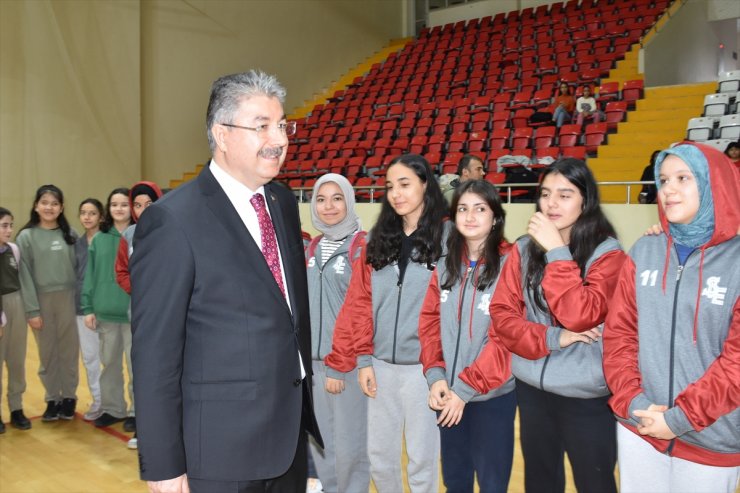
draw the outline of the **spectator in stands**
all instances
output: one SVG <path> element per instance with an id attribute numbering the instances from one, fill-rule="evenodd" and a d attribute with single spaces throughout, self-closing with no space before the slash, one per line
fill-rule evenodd
<path id="1" fill-rule="evenodd" d="M 407 469 L 408 481 L 413 492 L 438 492 L 439 435 L 435 413 L 428 406 L 428 389 L 419 359 L 420 351 L 418 321 L 423 301 L 421 294 L 428 286 L 434 266 L 442 255 L 450 222 L 443 221 L 448 210 L 428 162 L 421 155 L 405 154 L 393 160 L 387 171 L 386 191 L 378 219 L 370 234 L 370 239 L 353 266 L 353 273 L 343 307 L 339 313 L 334 332 L 332 351 L 325 359 L 328 374 L 338 379 L 358 366 L 359 382 L 364 394 L 371 398 L 368 403 L 368 452 L 372 479 L 379 493 L 398 493 L 404 490 L 401 469 L 403 436 L 409 459 Z"/>
<path id="2" fill-rule="evenodd" d="M 93 400 L 87 412 L 82 416 L 85 421 L 94 421 L 102 415 L 101 404 L 100 378 L 101 372 L 100 349 L 100 340 L 97 332 L 87 328 L 84 322 L 84 314 L 81 307 L 81 296 L 88 260 L 88 250 L 94 236 L 99 232 L 101 223 L 105 220 L 105 212 L 103 204 L 95 198 L 87 198 L 80 203 L 79 210 L 79 219 L 84 229 L 84 233 L 79 237 L 75 244 L 77 282 L 76 287 L 77 322 L 82 360 L 87 376 L 88 387 Z"/>
<path id="3" fill-rule="evenodd" d="M 476 475 L 481 492 L 506 493 L 509 481 L 514 451 L 514 420 L 516 408 L 516 398 L 511 370 L 511 353 L 501 344 L 489 339 L 491 320 L 488 309 L 504 258 L 512 246 L 504 239 L 505 214 L 496 187 L 487 181 L 474 180 L 459 186 L 453 198 L 452 210 L 456 228 L 451 229 L 447 244 L 448 255 L 438 263 L 428 286 L 419 321 L 420 357 L 430 389 L 429 406 L 440 413 L 438 419 L 441 443 L 443 480 L 448 492 L 473 492 Z"/>
<path id="4" fill-rule="evenodd" d="M 3 367 L 7 365 L 7 402 L 10 413 L 10 425 L 17 429 L 26 430 L 31 428 L 31 422 L 24 414 L 22 407 L 22 396 L 26 389 L 25 366 L 28 330 L 23 306 L 19 273 L 20 253 L 19 247 L 10 241 L 13 231 L 14 218 L 11 212 L 0 206 L 0 347 L 0 398 L 2 393 Z M 0 433 L 4 433 L 5 427 L 0 418 Z"/>
<path id="5" fill-rule="evenodd" d="M 642 204 L 652 204 L 656 203 L 657 193 L 657 188 L 653 183 L 643 185 L 639 197 L 639 202 Z M 661 150 L 657 150 L 652 153 L 649 164 L 645 168 L 639 181 L 647 181 L 654 182 L 654 166 L 656 158 L 660 154 Z"/>
<path id="6" fill-rule="evenodd" d="M 516 389 L 520 415 L 521 446 L 525 464 L 525 491 L 565 491 L 564 452 L 568 454 L 577 490 L 585 492 L 617 493 L 614 472 L 616 461 L 616 422 L 607 405 L 609 392 L 604 380 L 601 361 L 601 329 L 616 282 L 615 276 L 625 259 L 613 228 L 601 209 L 596 181 L 584 161 L 566 157 L 557 161 L 544 171 L 535 214 L 530 218 L 526 235 L 516 242 L 504 265 L 490 307 L 493 333 L 512 353 L 512 372 L 516 378 Z"/>
<path id="7" fill-rule="evenodd" d="M 448 204 L 450 204 L 456 187 L 460 184 L 470 180 L 479 180 L 484 178 L 485 172 L 483 162 L 479 157 L 469 154 L 465 154 L 461 159 L 458 166 L 457 175 L 457 179 L 454 178 L 445 180 L 446 175 L 440 179 L 440 185 L 442 188 L 443 195 Z"/>
<path id="8" fill-rule="evenodd" d="M 336 319 L 344 301 L 353 271 L 352 266 L 365 243 L 365 232 L 360 230 L 360 221 L 355 209 L 354 191 L 349 181 L 341 175 L 330 173 L 323 176 L 315 183 L 311 199 L 312 224 L 321 234 L 312 239 L 307 249 L 307 273 L 311 321 L 314 410 L 324 441 L 324 448 L 319 447 L 313 439 L 308 442 L 324 492 L 332 493 L 368 491 L 370 478 L 367 450 L 367 415 L 368 401 L 358 386 L 353 384 L 346 387 L 343 379 L 336 379 L 327 375 L 324 357 L 330 352 Z M 350 382 L 357 381 L 357 369 L 350 372 Z"/>
<path id="9" fill-rule="evenodd" d="M 570 89 L 567 83 L 564 82 L 560 84 L 559 93 L 555 98 L 554 104 L 555 108 L 553 114 L 552 120 L 556 123 L 556 127 L 559 128 L 564 124 L 571 121 L 576 106 L 576 102 L 574 98 L 570 93 Z"/>
<path id="10" fill-rule="evenodd" d="M 599 111 L 597 103 L 591 92 L 591 87 L 587 85 L 583 87 L 583 95 L 576 100 L 576 106 L 577 118 L 576 123 L 581 126 L 583 125 L 584 121 L 588 120 L 598 124 L 602 119 L 601 111 Z"/>
<path id="11" fill-rule="evenodd" d="M 661 234 L 644 236 L 635 243 L 619 273 L 604 332 L 604 370 L 608 385 L 613 394 L 609 404 L 620 422 L 617 428 L 621 493 L 652 491 L 735 492 L 740 478 L 740 365 L 740 315 L 738 301 L 740 293 L 740 273 L 736 267 L 740 244 L 736 232 L 740 226 L 740 175 L 718 151 L 702 144 L 686 142 L 661 152 L 656 161 L 654 176 L 658 190 Z"/>
<path id="12" fill-rule="evenodd" d="M 47 406 L 41 418 L 42 422 L 74 419 L 76 406 L 76 391 L 79 381 L 79 339 L 77 334 L 75 296 L 76 272 L 76 260 L 74 248 L 78 235 L 70 226 L 64 214 L 64 200 L 62 191 L 56 186 L 49 184 L 40 187 L 37 191 L 28 223 L 22 228 L 16 239 L 21 255 L 20 271 L 21 289 L 27 320 L 37 343 L 39 354 L 39 376 L 45 389 L 45 399 Z"/>
<path id="13" fill-rule="evenodd" d="M 740 168 L 740 142 L 731 142 L 725 150 L 725 155 L 727 155 L 730 160 L 734 163 L 736 167 Z"/>

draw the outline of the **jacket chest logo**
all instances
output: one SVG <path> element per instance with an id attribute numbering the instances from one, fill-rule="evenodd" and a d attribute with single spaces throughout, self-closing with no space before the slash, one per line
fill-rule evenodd
<path id="1" fill-rule="evenodd" d="M 344 259 L 345 258 L 341 256 L 340 255 L 334 263 L 333 268 L 336 273 L 340 275 L 344 274 L 345 270 L 346 263 Z"/>
<path id="2" fill-rule="evenodd" d="M 712 276 L 707 279 L 706 286 L 702 291 L 702 296 L 710 299 L 712 304 L 723 306 L 726 292 L 728 288 L 719 286 L 721 280 L 720 276 Z"/>
<path id="3" fill-rule="evenodd" d="M 315 256 L 312 256 L 309 260 L 307 266 L 309 268 L 311 268 L 315 266 L 316 265 L 316 261 Z"/>
<path id="4" fill-rule="evenodd" d="M 481 300 L 477 307 L 484 315 L 488 315 L 491 298 L 490 294 L 486 293 L 481 296 Z"/>

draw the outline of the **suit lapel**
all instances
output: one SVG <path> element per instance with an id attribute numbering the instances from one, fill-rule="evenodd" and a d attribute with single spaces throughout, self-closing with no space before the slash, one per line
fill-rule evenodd
<path id="1" fill-rule="evenodd" d="M 208 166 L 199 174 L 198 179 L 201 191 L 205 197 L 205 202 L 215 218 L 221 224 L 231 237 L 236 246 L 236 250 L 239 254 L 239 258 L 234 260 L 242 262 L 247 272 L 258 277 L 260 286 L 271 286 L 267 288 L 280 300 L 287 310 L 287 303 L 272 275 L 260 249 L 226 194 L 213 176 Z M 283 250 L 281 245 L 281 255 Z"/>

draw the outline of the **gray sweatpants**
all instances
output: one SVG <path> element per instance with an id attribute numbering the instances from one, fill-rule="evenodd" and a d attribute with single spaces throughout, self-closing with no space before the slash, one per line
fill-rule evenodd
<path id="1" fill-rule="evenodd" d="M 8 374 L 7 401 L 10 412 L 22 409 L 22 395 L 26 389 L 25 364 L 27 349 L 27 335 L 28 331 L 23 304 L 20 291 L 16 291 L 2 296 L 2 306 L 7 319 L 7 324 L 2 330 L 3 334 L 0 338 L 0 398 L 2 394 L 2 375 L 4 367 L 7 366 Z"/>
<path id="2" fill-rule="evenodd" d="M 76 399 L 76 391 L 79 381 L 79 341 L 76 324 L 75 289 L 68 289 L 47 293 L 38 293 L 38 298 L 43 325 L 42 329 L 32 331 L 38 346 L 40 364 L 38 374 L 45 389 L 45 401 L 60 401 L 64 398 Z"/>
<path id="3" fill-rule="evenodd" d="M 370 473 L 367 452 L 367 432 L 368 398 L 363 394 L 358 385 L 357 370 L 347 373 L 344 391 L 340 394 L 331 394 L 325 390 L 326 376 L 326 368 L 323 361 L 312 361 L 314 410 L 324 443 L 324 449 L 320 448 L 313 440 L 309 441 L 310 449 L 325 493 L 366 493 L 369 489 Z"/>
<path id="4" fill-rule="evenodd" d="M 92 398 L 91 409 L 99 409 L 101 404 L 100 385 L 101 366 L 100 357 L 100 344 L 99 337 L 96 331 L 88 329 L 84 323 L 84 316 L 79 315 L 76 317 L 80 344 L 80 350 L 84 367 L 86 372 L 89 391 Z"/>
<path id="5" fill-rule="evenodd" d="M 422 365 L 395 365 L 373 358 L 373 364 L 377 385 L 377 396 L 373 399 L 369 399 L 368 416 L 368 451 L 372 478 L 379 493 L 397 493 L 403 491 L 401 464 L 403 439 L 405 439 L 408 462 L 407 471 L 409 486 L 412 493 L 424 493 L 439 491 L 439 468 L 440 437 L 436 422 L 436 414 L 428 406 L 428 386 L 422 371 Z"/>
<path id="6" fill-rule="evenodd" d="M 98 320 L 97 331 L 100 342 L 100 359 L 103 366 L 100 378 L 101 404 L 102 411 L 118 418 L 123 418 L 127 416 L 134 416 L 134 404 L 133 383 L 131 361 L 131 343 L 132 339 L 130 323 L 117 323 Z M 123 359 L 125 355 L 128 374 L 128 393 L 130 405 L 128 412 L 124 394 Z"/>
<path id="7" fill-rule="evenodd" d="M 700 464 L 660 453 L 647 442 L 623 426 L 617 424 L 618 455 L 621 493 L 733 493 L 737 487 L 740 476 L 740 467 L 718 467 Z"/>

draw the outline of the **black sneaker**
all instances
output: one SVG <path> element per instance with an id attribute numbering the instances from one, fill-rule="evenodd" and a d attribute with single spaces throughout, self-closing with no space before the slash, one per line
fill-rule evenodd
<path id="1" fill-rule="evenodd" d="M 123 430 L 126 432 L 136 432 L 136 422 L 135 417 L 127 417 L 124 421 L 123 426 Z"/>
<path id="2" fill-rule="evenodd" d="M 125 418 L 118 418 L 111 415 L 107 413 L 103 413 L 103 414 L 93 422 L 96 427 L 107 427 L 119 422 L 124 421 Z"/>
<path id="3" fill-rule="evenodd" d="M 59 413 L 59 417 L 64 420 L 70 420 L 74 419 L 75 412 L 76 406 L 76 399 L 64 398 L 61 404 L 61 409 Z"/>
<path id="4" fill-rule="evenodd" d="M 11 411 L 11 416 L 10 425 L 17 429 L 22 430 L 27 430 L 31 428 L 31 423 L 29 419 L 25 416 L 22 410 Z"/>
<path id="5" fill-rule="evenodd" d="M 46 422 L 57 421 L 59 418 L 59 414 L 61 406 L 61 403 L 53 401 L 48 401 L 46 410 L 42 416 L 42 422 Z"/>
<path id="6" fill-rule="evenodd" d="M 0 418 L 0 434 L 4 434 L 6 430 L 6 426 L 5 425 L 2 421 L 1 416 Z"/>

